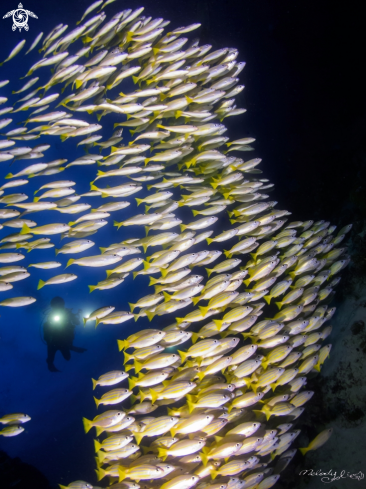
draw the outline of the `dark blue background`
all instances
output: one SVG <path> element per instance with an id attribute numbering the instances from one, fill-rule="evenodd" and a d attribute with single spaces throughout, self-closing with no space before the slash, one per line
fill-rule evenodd
<path id="1" fill-rule="evenodd" d="M 187 1 L 175 2 L 149 0 L 138 2 L 132 0 L 126 3 L 118 1 L 106 7 L 108 17 L 125 8 L 135 8 L 143 4 L 147 15 L 170 19 L 172 28 L 198 21 L 202 23 L 199 35 L 202 43 L 211 43 L 215 49 L 225 46 L 239 48 L 239 60 L 248 62 L 240 78 L 246 89 L 238 98 L 238 106 L 249 110 L 237 120 L 225 119 L 231 138 L 253 135 L 256 139 L 254 156 L 262 157 L 264 174 L 277 185 L 273 195 L 279 202 L 278 207 L 292 210 L 294 219 L 331 219 L 336 223 L 346 223 L 365 214 L 360 195 L 364 194 L 365 163 L 364 29 L 357 11 L 335 2 L 295 1 Z M 62 286 L 48 287 L 34 293 L 38 281 L 63 272 L 59 269 L 48 271 L 32 269 L 32 277 L 14 284 L 14 290 L 2 294 L 1 298 L 32 294 L 38 301 L 27 308 L 15 309 L 1 308 L 0 333 L 1 378 L 0 385 L 0 412 L 26 411 L 33 419 L 25 426 L 26 431 L 18 437 L 0 440 L 0 447 L 13 457 L 18 456 L 42 470 L 53 484 L 79 479 L 94 480 L 92 435 L 83 435 L 81 416 L 92 418 L 95 412 L 90 379 L 110 369 L 122 367 L 122 358 L 116 347 L 116 338 L 126 337 L 132 328 L 147 327 L 147 320 L 115 326 L 77 328 L 75 343 L 88 349 L 84 355 L 73 354 L 69 364 L 58 356 L 55 363 L 63 373 L 53 374 L 46 369 L 46 347 L 39 336 L 43 313 L 53 295 L 62 295 L 69 306 L 87 313 L 103 305 L 112 304 L 121 309 L 149 292 L 146 277 L 128 278 L 123 285 L 109 291 L 97 291 L 90 295 L 87 286 L 104 279 L 104 270 L 73 267 L 67 270 L 80 275 L 78 280 Z M 91 2 L 81 1 L 28 1 L 23 6 L 38 15 L 38 19 L 29 18 L 29 32 L 11 31 L 11 19 L 0 19 L 0 60 L 5 59 L 16 43 L 25 38 L 27 43 L 21 54 L 0 68 L 0 79 L 8 79 L 12 82 L 0 90 L 12 102 L 17 99 L 9 93 L 20 88 L 26 80 L 18 80 L 39 57 L 37 50 L 24 57 L 26 51 L 41 30 L 47 34 L 57 23 L 69 24 L 69 31 Z M 42 161 L 64 157 L 71 161 L 85 152 L 81 147 L 76 149 L 74 140 L 61 143 L 59 138 L 48 137 L 18 144 L 31 146 L 44 142 L 52 144 Z M 98 252 L 97 248 L 130 237 L 143 235 L 143 228 L 121 228 L 118 240 L 112 226 L 91 237 L 97 244 L 83 255 Z M 96 170 L 94 165 L 90 167 L 76 167 L 53 178 L 76 180 L 78 193 L 87 192 Z M 29 215 L 39 224 L 72 220 L 74 216 L 46 212 Z M 54 249 L 32 252 L 19 265 L 54 259 Z M 18 190 L 31 195 L 49 177 L 40 177 Z M 137 213 L 136 204 L 111 215 L 118 220 Z M 102 118 L 104 137 L 109 138 L 115 117 Z M 8 10 L 16 8 L 17 1 L 2 2 L 1 18 Z M 32 164 L 34 160 L 21 160 L 12 165 L 12 171 Z M 95 208 L 107 200 L 93 197 L 89 201 Z M 0 165 L 1 177 L 9 171 L 8 161 Z M 49 69 L 41 69 L 33 75 L 48 77 Z M 25 111 L 14 115 L 14 122 L 24 120 Z M 165 317 L 154 324 L 165 325 L 174 321 Z M 15 230 L 6 228 L 0 232 L 1 237 Z M 71 54 L 82 46 L 70 45 Z M 59 247 L 60 243 L 57 237 L 51 240 Z M 101 180 L 101 186 L 111 182 Z"/>

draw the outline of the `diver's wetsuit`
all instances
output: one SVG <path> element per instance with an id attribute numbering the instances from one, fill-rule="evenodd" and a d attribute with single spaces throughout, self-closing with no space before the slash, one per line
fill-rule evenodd
<path id="1" fill-rule="evenodd" d="M 58 370 L 54 365 L 55 356 L 57 351 L 60 351 L 65 360 L 70 360 L 72 351 L 81 353 L 87 350 L 73 345 L 75 327 L 79 322 L 79 318 L 68 309 L 64 309 L 65 318 L 59 326 L 52 323 L 50 314 L 43 326 L 44 336 L 48 349 L 47 348 L 48 355 L 46 360 L 50 371 L 57 372 Z"/>

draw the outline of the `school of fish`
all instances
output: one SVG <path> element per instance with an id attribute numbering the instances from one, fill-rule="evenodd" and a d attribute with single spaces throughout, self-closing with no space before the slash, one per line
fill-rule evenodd
<path id="1" fill-rule="evenodd" d="M 339 247 L 352 225 L 339 229 L 324 221 L 288 222 L 289 211 L 278 209 L 268 194 L 274 185 L 261 176 L 260 158 L 244 160 L 241 153 L 252 151 L 253 137 L 231 141 L 223 120 L 246 112 L 236 105 L 235 96 L 244 90 L 238 78 L 245 65 L 235 48 L 215 49 L 189 37 L 201 24 L 194 24 L 163 32 L 169 21 L 143 15 L 144 8 L 120 10 L 109 21 L 103 9 L 116 0 L 95 1 L 72 30 L 60 23 L 45 37 L 40 32 L 26 54 L 38 45 L 42 58 L 25 73 L 25 83 L 16 102 L 0 110 L 1 120 L 0 161 L 12 165 L 0 190 L 1 247 L 0 292 L 14 289 L 14 296 L 0 301 L 0 306 L 23 307 L 36 301 L 33 297 L 16 296 L 17 282 L 30 277 L 32 267 L 47 270 L 64 266 L 72 270 L 39 281 L 38 288 L 75 281 L 84 267 L 105 267 L 106 279 L 90 286 L 90 291 L 110 289 L 148 274 L 153 291 L 122 311 L 120 305 L 100 307 L 83 320 L 106 325 L 117 325 L 147 316 L 152 326 L 117 342 L 124 355 L 125 370 L 112 370 L 93 380 L 96 408 L 105 408 L 93 420 L 83 419 L 86 432 L 95 428 L 96 473 L 99 479 L 117 489 L 192 489 L 270 489 L 296 454 L 297 422 L 315 392 L 306 390 L 307 377 L 320 371 L 332 348 L 326 340 L 333 330 L 330 321 L 336 310 L 329 307 L 342 271 L 350 261 L 346 246 Z M 46 163 L 42 159 L 52 143 L 51 136 L 74 140 L 86 149 L 86 155 L 70 162 L 62 158 Z M 89 192 L 78 195 L 73 180 L 54 180 L 56 175 L 78 165 L 98 167 Z M 30 416 L 17 413 L 2 416 L 0 436 L 16 436 Z M 115 226 L 116 242 L 78 257 L 96 244 L 89 238 L 105 226 Z M 26 258 L 22 251 L 41 250 L 55 248 L 58 261 L 34 261 L 25 267 L 15 263 Z M 121 114 L 108 140 L 99 135 L 103 118 L 111 114 Z M 332 428 L 321 432 L 301 453 L 319 448 L 331 437 Z M 145 227 L 146 237 L 123 240 L 125 226 Z M 20 192 L 30 179 L 43 176 L 35 197 Z M 27 111 L 27 118 L 19 128 L 9 129 L 12 112 Z M 43 67 L 52 67 L 52 75 L 43 85 L 36 74 Z M 159 329 L 159 316 L 174 314 L 174 323 Z M 71 489 L 92 489 L 92 484 L 77 480 L 66 486 Z M 25 39 L 14 48 L 4 63 L 17 56 L 25 45 Z M 50 224 L 36 225 L 39 212 L 49 215 Z M 135 216 L 124 219 L 124 207 L 136 206 Z M 29 146 L 18 145 L 42 137 L 46 143 Z M 53 236 L 71 239 L 56 249 Z M 42 160 L 20 168 L 18 160 Z M 122 86 L 132 79 L 134 90 L 129 93 Z M 108 201 L 96 207 L 92 202 L 101 197 Z M 66 223 L 56 217 L 57 212 L 72 220 Z M 131 138 L 124 141 L 123 128 L 130 130 Z M 225 228 L 216 230 L 219 218 Z M 79 49 L 71 52 L 75 41 Z M 120 217 L 112 222 L 113 212 Z"/>

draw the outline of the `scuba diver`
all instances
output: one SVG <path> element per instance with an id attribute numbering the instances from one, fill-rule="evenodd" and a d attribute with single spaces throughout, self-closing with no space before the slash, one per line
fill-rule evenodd
<path id="1" fill-rule="evenodd" d="M 65 309 L 65 301 L 60 297 L 56 297 L 51 300 L 51 310 L 43 326 L 44 339 L 47 344 L 47 350 L 48 354 L 46 362 L 47 362 L 48 368 L 51 372 L 60 372 L 54 365 L 55 356 L 57 351 L 60 351 L 65 360 L 70 360 L 71 356 L 71 351 L 82 353 L 87 349 L 73 346 L 74 332 L 76 325 L 80 323 L 79 314 L 75 314 L 69 309 Z"/>

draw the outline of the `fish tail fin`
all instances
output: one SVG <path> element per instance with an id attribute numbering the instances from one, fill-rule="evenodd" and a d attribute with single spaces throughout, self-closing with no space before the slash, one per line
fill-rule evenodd
<path id="1" fill-rule="evenodd" d="M 223 323 L 225 322 L 222 320 L 216 320 L 214 319 L 213 321 L 217 327 L 217 330 L 220 331 Z"/>
<path id="2" fill-rule="evenodd" d="M 95 450 L 96 453 L 101 450 L 102 446 L 102 445 L 98 440 L 94 440 L 94 444 Z"/>
<path id="3" fill-rule="evenodd" d="M 120 465 L 118 468 L 118 472 L 119 482 L 123 481 L 126 477 L 127 474 L 126 469 L 122 468 Z"/>
<path id="4" fill-rule="evenodd" d="M 145 456 L 147 454 L 151 451 L 150 447 L 142 446 L 140 446 L 140 448 Z"/>
<path id="5" fill-rule="evenodd" d="M 200 212 L 195 210 L 192 210 L 192 212 L 194 217 L 198 215 Z"/>
<path id="6" fill-rule="evenodd" d="M 91 421 L 86 418 L 82 418 L 84 427 L 85 433 L 88 433 L 93 426 L 92 421 Z"/>
<path id="7" fill-rule="evenodd" d="M 191 97 L 185 96 L 187 102 L 189 103 L 193 103 L 193 99 Z"/>
<path id="8" fill-rule="evenodd" d="M 162 458 L 163 460 L 164 462 L 168 456 L 168 450 L 163 448 L 158 448 L 158 457 Z"/>
<path id="9" fill-rule="evenodd" d="M 230 259 L 232 257 L 232 253 L 231 255 L 230 251 L 224 250 L 224 255 L 225 253 L 226 258 Z"/>
<path id="10" fill-rule="evenodd" d="M 269 306 L 272 298 L 272 296 L 270 295 L 266 295 L 265 297 L 264 295 L 264 300 L 266 301 Z"/>
<path id="11" fill-rule="evenodd" d="M 99 469 L 95 469 L 95 473 L 96 471 L 98 481 L 99 481 L 105 477 L 106 473 L 106 471 L 100 467 L 97 468 Z"/>
<path id="12" fill-rule="evenodd" d="M 21 235 L 27 234 L 31 233 L 31 228 L 30 228 L 25 224 L 23 224 L 23 226 L 20 232 Z"/>
<path id="13" fill-rule="evenodd" d="M 113 223 L 114 226 L 118 228 L 116 229 L 119 230 L 119 229 L 123 224 L 123 220 L 122 222 L 118 222 L 114 220 Z"/>
<path id="14" fill-rule="evenodd" d="M 184 323 L 184 318 L 181 318 L 177 317 L 175 318 L 178 325 L 180 325 L 183 321 Z"/>
<path id="15" fill-rule="evenodd" d="M 206 268 L 206 271 L 208 275 L 209 278 L 212 273 L 213 271 L 213 269 L 210 269 Z"/>
<path id="16" fill-rule="evenodd" d="M 191 339 L 192 339 L 192 343 L 195 344 L 197 341 L 199 337 L 200 336 L 196 333 L 193 333 Z"/>
<path id="17" fill-rule="evenodd" d="M 88 287 L 89 289 L 89 293 L 91 293 L 98 287 L 89 285 Z"/>
<path id="18" fill-rule="evenodd" d="M 124 352 L 124 364 L 126 364 L 129 360 L 133 360 L 134 359 L 133 355 L 127 354 L 129 353 Z"/>
<path id="19" fill-rule="evenodd" d="M 140 273 L 138 272 L 133 272 L 133 279 L 137 278 L 135 277 Z"/>
<path id="20" fill-rule="evenodd" d="M 182 364 L 183 363 L 186 361 L 187 355 L 185 352 L 178 350 L 178 354 L 179 354 L 182 360 Z"/>
<path id="21" fill-rule="evenodd" d="M 317 372 L 320 372 L 321 368 L 321 366 L 319 362 L 313 367 Z"/>
<path id="22" fill-rule="evenodd" d="M 97 398 L 93 397 L 96 404 L 97 410 L 98 408 L 100 403 L 100 399 L 99 401 Z"/>
<path id="23" fill-rule="evenodd" d="M 192 412 L 195 408 L 195 403 L 188 400 L 187 399 L 187 404 L 189 411 L 189 413 L 193 413 Z"/>
<path id="24" fill-rule="evenodd" d="M 155 315 L 155 313 L 154 312 L 150 312 L 146 311 L 146 314 L 150 322 L 151 322 Z"/>
<path id="25" fill-rule="evenodd" d="M 140 444 L 142 439 L 144 435 L 144 433 L 133 432 L 134 434 L 135 440 L 136 438 L 136 443 L 139 445 Z"/>
<path id="26" fill-rule="evenodd" d="M 299 448 L 299 450 L 303 456 L 304 455 L 307 453 L 308 449 L 309 448 Z"/>
<path id="27" fill-rule="evenodd" d="M 169 272 L 165 269 L 161 268 L 160 267 L 160 271 L 163 278 L 165 278 Z"/>
<path id="28" fill-rule="evenodd" d="M 132 303 L 128 303 L 130 307 L 131 312 L 133 312 L 133 311 L 136 306 L 136 305 Z"/>
<path id="29" fill-rule="evenodd" d="M 139 371 L 143 368 L 143 364 L 139 362 L 136 360 L 135 359 L 134 364 L 135 371 L 136 373 L 141 372 Z"/>
<path id="30" fill-rule="evenodd" d="M 228 413 L 230 413 L 232 411 L 233 407 L 233 405 L 231 404 L 227 407 L 228 409 Z"/>
<path id="31" fill-rule="evenodd" d="M 43 280 L 39 280 L 38 287 L 37 285 L 37 290 L 38 290 L 44 287 L 45 283 Z"/>
<path id="32" fill-rule="evenodd" d="M 143 199 L 141 199 L 135 198 L 136 202 L 137 202 L 137 206 L 139 206 L 143 201 Z"/>
<path id="33" fill-rule="evenodd" d="M 206 466 L 208 462 L 208 456 L 203 452 L 200 453 L 201 459 L 201 460 L 204 466 Z"/>
<path id="34" fill-rule="evenodd" d="M 165 298 L 165 302 L 167 302 L 171 300 L 172 298 L 172 296 L 165 292 L 163 292 L 164 298 Z"/>
<path id="35" fill-rule="evenodd" d="M 93 390 L 95 390 L 96 386 L 97 388 L 98 383 L 95 379 L 92 378 Z"/>
<path id="36" fill-rule="evenodd" d="M 192 298 L 192 301 L 195 306 L 201 299 L 200 295 L 199 297 Z"/>
<path id="37" fill-rule="evenodd" d="M 205 373 L 203 372 L 199 372 L 197 375 L 200 381 L 202 381 L 205 376 Z"/>
<path id="38" fill-rule="evenodd" d="M 216 478 L 219 473 L 219 471 L 213 470 L 211 473 L 211 478 L 214 479 Z"/>
<path id="39" fill-rule="evenodd" d="M 119 351 L 123 351 L 121 350 L 124 349 L 128 348 L 129 345 L 127 340 L 117 340 L 117 344 L 118 344 Z"/>
<path id="40" fill-rule="evenodd" d="M 147 395 L 148 394 L 146 394 L 141 390 L 139 390 L 139 393 L 141 402 L 142 402 L 146 399 Z"/>
<path id="41" fill-rule="evenodd" d="M 151 393 L 152 404 L 155 404 L 155 402 L 158 398 L 159 397 L 159 393 L 157 392 L 153 389 L 149 389 L 150 395 Z"/>
<path id="42" fill-rule="evenodd" d="M 266 405 L 264 405 L 262 409 L 262 412 L 265 414 L 267 422 L 269 420 L 271 416 L 270 407 L 269 407 Z"/>
<path id="43" fill-rule="evenodd" d="M 158 283 L 158 279 L 156 279 L 152 277 L 150 277 L 150 281 L 149 286 L 153 285 L 157 283 Z"/>
<path id="44" fill-rule="evenodd" d="M 66 268 L 73 264 L 75 260 L 76 259 L 69 259 L 67 263 Z"/>
<path id="45" fill-rule="evenodd" d="M 263 360 L 261 365 L 265 371 L 268 367 L 268 362 L 267 360 Z"/>
<path id="46" fill-rule="evenodd" d="M 136 381 L 138 380 L 137 377 L 132 377 L 132 376 L 128 378 L 129 389 L 132 390 L 136 385 Z"/>
<path id="47" fill-rule="evenodd" d="M 275 302 L 275 303 L 279 309 L 279 311 L 282 307 L 283 303 L 281 302 Z"/>
<path id="48" fill-rule="evenodd" d="M 209 246 L 211 242 L 212 243 L 214 240 L 210 238 L 207 238 L 206 240 L 208 244 Z"/>
<path id="49" fill-rule="evenodd" d="M 251 281 L 250 277 L 249 279 L 243 281 L 246 286 L 248 287 Z"/>
<path id="50" fill-rule="evenodd" d="M 296 276 L 297 275 L 293 272 L 289 272 L 289 274 L 288 275 L 294 280 Z"/>

